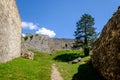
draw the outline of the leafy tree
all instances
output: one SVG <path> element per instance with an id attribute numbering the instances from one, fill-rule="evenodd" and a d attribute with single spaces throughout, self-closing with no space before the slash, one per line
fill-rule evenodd
<path id="1" fill-rule="evenodd" d="M 78 45 L 83 44 L 82 46 L 84 50 L 84 55 L 87 56 L 89 55 L 89 51 L 90 47 L 89 49 L 90 42 L 91 42 L 96 38 L 97 34 L 95 31 L 97 29 L 93 27 L 94 23 L 94 19 L 91 15 L 87 14 L 83 14 L 80 20 L 76 23 L 76 28 L 77 26 L 75 33 L 74 31 L 75 39 L 76 39 L 74 44 L 76 44 L 73 46 L 77 45 L 77 47 L 81 47 Z"/>

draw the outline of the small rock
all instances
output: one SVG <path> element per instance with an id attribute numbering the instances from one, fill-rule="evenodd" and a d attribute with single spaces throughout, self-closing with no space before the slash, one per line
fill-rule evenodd
<path id="1" fill-rule="evenodd" d="M 28 59 L 32 59 L 33 61 L 34 57 L 34 53 L 30 51 L 26 51 L 28 52 L 21 53 L 21 56 Z"/>
<path id="2" fill-rule="evenodd" d="M 79 62 L 83 59 L 80 57 L 79 57 L 71 61 L 68 62 L 74 64 Z"/>

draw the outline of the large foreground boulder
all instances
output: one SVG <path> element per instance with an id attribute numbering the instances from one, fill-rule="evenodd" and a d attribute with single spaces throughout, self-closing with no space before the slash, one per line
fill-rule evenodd
<path id="1" fill-rule="evenodd" d="M 113 16 L 108 22 L 103 29 L 99 39 L 96 40 L 93 45 L 93 52 L 92 61 L 94 68 L 96 68 L 102 75 L 104 77 L 108 80 L 120 80 L 120 8 L 118 8 L 117 12 L 113 14 Z"/>

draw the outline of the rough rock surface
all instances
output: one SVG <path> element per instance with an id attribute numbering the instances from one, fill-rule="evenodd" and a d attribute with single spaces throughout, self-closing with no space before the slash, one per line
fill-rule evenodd
<path id="1" fill-rule="evenodd" d="M 30 51 L 24 51 L 26 52 L 22 52 L 21 55 L 22 57 L 28 59 L 32 59 L 33 61 L 34 57 L 34 53 Z"/>
<path id="2" fill-rule="evenodd" d="M 21 50 L 21 22 L 18 10 L 16 4 L 16 0 L 0 0 L 0 63 L 8 61 L 12 59 L 20 56 Z"/>
<path id="3" fill-rule="evenodd" d="M 28 51 L 28 50 L 24 44 L 24 40 L 22 38 L 22 42 L 21 47 L 22 45 L 21 50 L 21 57 L 28 59 L 32 59 L 33 61 L 34 57 L 34 53 L 30 51 Z"/>
<path id="4" fill-rule="evenodd" d="M 101 35 L 99 39 L 97 39 L 93 45 L 93 52 L 92 61 L 93 65 L 102 75 L 104 77 L 108 80 L 120 80 L 120 8 L 118 8 L 117 12 L 113 14 L 113 16 L 108 22 L 103 29 Z"/>
<path id="5" fill-rule="evenodd" d="M 62 50 L 71 49 L 71 47 L 73 44 L 74 40 L 73 39 L 69 39 L 55 38 L 49 38 L 48 36 L 42 35 L 38 34 L 40 35 L 36 34 L 32 35 L 33 34 L 27 34 L 25 38 L 24 36 L 24 43 L 27 49 L 31 49 L 38 50 L 38 51 L 50 53 L 55 51 Z"/>

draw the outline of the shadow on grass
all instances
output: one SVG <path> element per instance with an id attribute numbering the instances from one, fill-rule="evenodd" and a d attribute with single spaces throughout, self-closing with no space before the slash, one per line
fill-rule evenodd
<path id="1" fill-rule="evenodd" d="M 72 80 L 106 80 L 94 69 L 93 68 L 93 67 L 91 63 L 85 63 L 87 64 L 80 65 L 78 69 L 78 72 L 75 74 L 74 75 Z"/>
<path id="2" fill-rule="evenodd" d="M 64 53 L 66 54 L 62 54 L 55 57 L 54 60 L 56 60 L 64 62 L 68 62 L 75 59 L 79 57 L 83 58 L 85 56 L 78 54 L 74 54 L 70 53 L 72 54 Z"/>

